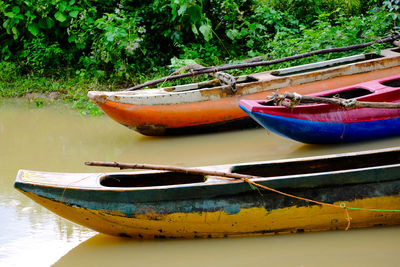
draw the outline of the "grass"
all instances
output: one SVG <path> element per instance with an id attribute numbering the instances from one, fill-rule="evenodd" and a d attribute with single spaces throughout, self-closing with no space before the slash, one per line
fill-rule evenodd
<path id="1" fill-rule="evenodd" d="M 28 99 L 38 107 L 48 104 L 56 100 L 65 103 L 70 104 L 72 108 L 77 109 L 80 113 L 90 115 L 101 115 L 102 113 L 95 104 L 90 101 L 87 96 L 87 92 L 93 90 L 116 90 L 115 85 L 111 84 L 99 83 L 96 79 L 84 78 L 79 76 L 58 78 L 26 74 L 26 75 L 19 74 L 18 71 L 11 71 L 19 69 L 12 63 L 2 62 L 0 64 L 0 98 L 17 98 L 24 97 Z"/>

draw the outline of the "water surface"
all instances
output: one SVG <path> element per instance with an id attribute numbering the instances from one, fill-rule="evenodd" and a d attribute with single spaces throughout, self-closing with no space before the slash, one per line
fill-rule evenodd
<path id="1" fill-rule="evenodd" d="M 196 166 L 310 156 L 400 146 L 400 138 L 346 145 L 333 146 L 305 145 L 279 137 L 262 129 L 255 129 L 221 133 L 174 137 L 144 137 L 116 123 L 107 117 L 93 117 L 83 116 L 63 104 L 52 104 L 39 109 L 25 101 L 3 100 L 0 104 L 0 266 L 117 266 L 245 266 L 258 264 L 276 266 L 398 266 L 398 259 L 400 227 L 381 227 L 370 229 L 276 236 L 199 240 L 169 240 L 139 241 L 106 236 L 67 221 L 53 214 L 12 188 L 18 169 L 65 172 L 87 172 L 110 171 L 110 169 L 84 166 L 83 162 L 92 160 Z"/>

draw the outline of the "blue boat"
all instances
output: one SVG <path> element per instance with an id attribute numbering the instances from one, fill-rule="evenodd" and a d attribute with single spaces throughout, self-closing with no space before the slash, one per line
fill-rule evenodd
<path id="1" fill-rule="evenodd" d="M 352 142 L 383 138 L 400 135 L 400 108 L 345 108 L 338 105 L 330 104 L 303 104 L 290 108 L 283 106 L 275 106 L 272 100 L 268 101 L 264 100 L 241 100 L 239 106 L 251 117 L 265 128 L 277 134 L 303 143 L 318 144 Z M 313 96 L 329 98 L 337 97 L 350 100 L 354 99 L 358 101 L 375 102 L 388 102 L 393 103 L 400 102 L 400 74 L 382 79 L 375 80 L 333 90 L 325 91 L 315 94 L 309 96 Z"/>

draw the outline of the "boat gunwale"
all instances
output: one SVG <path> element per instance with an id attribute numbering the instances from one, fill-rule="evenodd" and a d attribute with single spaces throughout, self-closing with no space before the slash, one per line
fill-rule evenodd
<path id="1" fill-rule="evenodd" d="M 108 187 L 100 184 L 101 179 L 110 175 L 121 175 L 146 174 L 166 172 L 169 171 L 150 171 L 128 172 L 92 173 L 73 173 L 76 175 L 91 175 L 88 178 L 95 176 L 96 182 L 96 187 L 92 186 L 82 186 L 83 179 L 81 178 L 76 182 L 72 182 L 58 185 L 46 183 L 24 181 L 22 177 L 23 172 L 51 174 L 63 174 L 68 175 L 71 173 L 46 172 L 23 170 L 19 170 L 15 183 L 29 184 L 43 187 L 54 188 L 83 190 L 114 191 L 151 191 L 158 190 L 179 189 L 193 187 L 200 188 L 198 187 L 220 186 L 244 183 L 240 180 L 232 180 L 228 181 L 216 178 L 217 176 L 212 176 L 208 179 L 213 182 L 203 182 L 183 184 L 165 185 L 141 187 Z M 282 164 L 290 162 L 295 162 L 299 163 L 309 161 L 336 159 L 361 156 L 366 155 L 395 152 L 400 153 L 400 147 L 394 148 L 372 150 L 374 153 L 367 153 L 369 151 L 362 151 L 366 153 L 354 152 L 309 157 L 264 161 L 245 163 L 219 165 L 200 167 L 196 167 L 203 169 L 215 169 L 219 170 L 224 169 L 231 171 L 235 167 L 256 165 L 277 164 Z M 355 173 L 363 171 L 371 171 L 382 168 L 400 168 L 400 162 L 396 164 L 392 164 L 373 166 L 340 170 L 310 173 L 294 174 L 279 176 L 250 178 L 253 175 L 249 175 L 249 180 L 258 183 L 267 183 L 273 181 L 292 180 L 294 181 L 306 178 L 312 178 L 316 176 L 328 176 L 342 174 Z M 388 179 L 388 181 L 393 180 L 397 179 Z"/>
<path id="2" fill-rule="evenodd" d="M 326 69 L 341 66 L 336 64 L 344 63 L 342 65 L 347 65 L 354 64 L 360 62 L 364 62 L 368 60 L 385 58 L 385 55 L 380 55 L 375 52 L 371 52 L 373 53 L 368 53 L 353 55 L 326 60 L 306 64 L 298 65 L 290 67 L 274 70 L 270 72 L 273 76 L 288 75 L 295 75 L 300 73 L 296 73 L 303 70 L 308 71 L 312 71 L 317 68 L 321 67 Z M 363 61 L 357 61 L 361 59 Z"/>
<path id="3" fill-rule="evenodd" d="M 134 105 L 166 105 L 162 103 L 139 103 L 132 103 L 128 101 L 123 101 L 123 99 L 145 99 L 151 97 L 176 97 L 188 95 L 198 94 L 202 92 L 220 90 L 224 91 L 231 87 L 228 85 L 221 85 L 214 87 L 208 87 L 183 91 L 171 92 L 163 89 L 172 87 L 169 87 L 149 89 L 141 89 L 133 91 L 89 91 L 88 93 L 89 99 L 95 102 L 104 97 L 103 101 L 112 101 L 123 104 Z M 366 59 L 364 61 L 329 67 L 322 69 L 305 73 L 301 73 L 285 76 L 275 76 L 271 74 L 279 70 L 274 70 L 246 75 L 238 76 L 239 78 L 244 77 L 245 80 L 248 77 L 255 80 L 245 83 L 236 84 L 237 90 L 255 84 L 261 84 L 265 82 L 284 83 L 302 76 L 309 77 L 311 72 L 314 76 L 329 74 L 330 71 L 336 71 L 339 69 L 343 69 L 350 68 L 355 65 L 369 65 L 374 62 L 379 61 L 389 61 L 393 59 L 400 60 L 400 54 L 389 49 L 381 50 L 382 57 Z M 224 97 L 239 97 L 255 93 L 257 92 L 247 92 L 243 93 L 227 95 Z M 185 103 L 214 100 L 210 99 L 202 100 L 195 97 L 192 101 L 185 101 Z M 385 69 L 398 66 L 399 65 L 387 66 L 383 65 L 383 67 L 377 69 Z M 359 74 L 367 71 L 359 71 L 345 75 Z M 261 76 L 266 75 L 271 79 L 256 78 L 261 75 Z M 324 61 L 306 64 L 300 66 L 316 64 L 319 64 Z M 356 56 L 364 56 L 370 53 L 364 53 L 366 54 L 353 55 Z M 290 84 L 286 86 L 295 86 L 297 83 Z M 155 94 L 151 94 L 149 90 L 154 90 Z M 192 83 L 184 86 L 199 84 L 197 83 Z M 340 59 L 345 59 L 349 57 L 337 58 Z M 337 76 L 333 76 L 328 79 L 336 77 Z M 266 89 L 270 91 L 274 89 Z M 279 69 L 284 70 L 289 68 Z M 256 91 L 259 92 L 266 90 Z M 319 81 L 320 79 L 314 80 Z M 143 94 L 139 93 L 146 92 Z"/>
<path id="4" fill-rule="evenodd" d="M 391 93 L 395 90 L 400 90 L 400 87 L 395 87 L 383 85 L 384 81 L 385 82 L 396 80 L 400 80 L 400 74 L 378 79 L 344 87 L 328 90 L 322 91 L 317 93 L 307 94 L 310 96 L 325 97 L 325 95 L 330 95 L 335 93 L 346 92 L 356 89 L 363 89 L 367 90 L 371 92 L 371 94 L 364 95 L 347 99 L 355 99 L 359 101 L 363 101 L 380 102 L 378 101 L 372 101 L 367 99 L 373 97 L 378 97 L 385 94 Z M 241 105 L 251 112 L 257 112 L 263 114 L 269 114 L 268 109 L 275 112 L 279 112 L 279 110 L 283 110 L 286 115 L 288 108 L 280 105 L 276 106 L 268 106 L 262 104 L 273 100 L 242 100 L 253 104 L 243 106 L 241 103 Z M 315 108 L 321 107 L 336 106 L 336 105 L 324 103 L 307 103 L 292 107 L 291 109 L 307 109 L 312 107 Z M 377 88 L 371 87 L 371 83 L 378 83 L 383 87 Z M 396 100 L 392 101 L 389 101 L 389 103 L 395 103 L 400 102 L 400 100 Z M 367 109 L 365 108 L 353 108 L 356 109 Z M 275 116 L 279 115 L 273 114 L 269 115 Z M 295 117 L 297 119 L 307 119 Z M 341 108 L 340 105 L 336 107 Z"/>

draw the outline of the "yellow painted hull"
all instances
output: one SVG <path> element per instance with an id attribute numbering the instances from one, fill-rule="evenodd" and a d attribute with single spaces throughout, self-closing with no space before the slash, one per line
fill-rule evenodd
<path id="1" fill-rule="evenodd" d="M 380 225 L 400 225 L 400 147 L 384 149 L 305 158 L 199 167 L 199 169 L 216 170 L 252 176 L 248 182 L 227 180 L 217 176 L 206 176 L 187 173 L 152 171 L 113 173 L 56 173 L 19 170 L 14 186 L 36 202 L 64 218 L 102 233 L 118 236 L 149 239 L 156 238 L 200 238 L 279 234 L 370 227 Z M 249 184 L 250 182 L 260 190 L 255 190 Z"/>
<path id="2" fill-rule="evenodd" d="M 242 209 L 237 213 L 231 214 L 223 211 L 209 212 L 160 214 L 150 211 L 132 216 L 100 210 L 94 210 L 71 206 L 27 192 L 22 192 L 38 203 L 64 218 L 102 233 L 113 235 L 147 239 L 160 238 L 202 238 L 284 234 L 300 232 L 311 232 L 333 230 L 344 230 L 349 224 L 348 217 L 345 209 L 327 206 L 314 205 L 310 206 L 295 206 L 273 210 L 257 207 Z M 347 210 L 350 217 L 350 228 L 361 228 L 377 226 L 400 224 L 400 212 L 365 211 L 361 210 Z M 390 196 L 375 197 L 352 201 L 333 203 L 339 205 L 344 202 L 347 207 L 378 209 L 383 207 L 387 210 L 400 208 L 400 195 Z"/>

